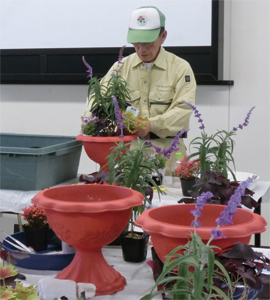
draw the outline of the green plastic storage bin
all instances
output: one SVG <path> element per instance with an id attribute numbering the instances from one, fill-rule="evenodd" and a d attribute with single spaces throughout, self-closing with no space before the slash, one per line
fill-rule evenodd
<path id="1" fill-rule="evenodd" d="M 0 166 L 1 170 L 0 179 L 0 189 L 23 190 L 39 190 L 44 189 L 71 179 L 77 177 L 77 175 L 82 147 L 81 142 L 77 141 L 75 137 L 38 135 L 12 134 L 0 133 Z"/>

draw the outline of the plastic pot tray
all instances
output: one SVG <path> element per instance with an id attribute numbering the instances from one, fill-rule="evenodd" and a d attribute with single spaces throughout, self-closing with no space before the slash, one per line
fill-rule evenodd
<path id="1" fill-rule="evenodd" d="M 22 190 L 41 190 L 71 179 L 77 177 L 78 169 L 82 146 L 81 142 L 77 141 L 75 137 L 65 136 L 32 135 L 20 134 L 9 134 L 1 133 L 0 136 L 0 187 L 1 189 Z"/>
<path id="2" fill-rule="evenodd" d="M 54 233 L 50 229 L 49 233 L 50 233 L 48 245 L 47 250 L 41 251 L 34 253 L 25 253 L 28 257 L 20 259 L 15 258 L 17 267 L 39 270 L 61 270 L 69 265 L 74 257 L 74 253 L 70 254 L 61 254 L 61 246 L 58 242 L 57 244 Z M 7 242 L 6 239 L 14 243 L 10 237 L 8 237 L 3 240 L 3 248 L 8 251 L 12 253 L 23 253 L 19 250 L 18 250 Z M 12 235 L 11 236 L 25 244 L 25 237 L 24 232 L 19 232 Z"/>

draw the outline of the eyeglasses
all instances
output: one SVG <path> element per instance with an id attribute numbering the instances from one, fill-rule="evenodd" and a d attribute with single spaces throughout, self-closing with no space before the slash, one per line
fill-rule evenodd
<path id="1" fill-rule="evenodd" d="M 153 46 L 155 42 L 150 42 L 152 43 L 133 43 L 133 46 L 136 48 L 143 47 L 143 46 L 147 48 L 149 48 Z"/>

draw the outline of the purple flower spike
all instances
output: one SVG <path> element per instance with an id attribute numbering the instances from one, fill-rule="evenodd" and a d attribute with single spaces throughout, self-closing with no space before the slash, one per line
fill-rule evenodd
<path id="1" fill-rule="evenodd" d="M 115 110 L 116 121 L 120 130 L 121 130 L 121 135 L 118 137 L 122 138 L 124 137 L 123 133 L 123 129 L 127 126 L 124 124 L 123 123 L 123 117 L 121 113 L 120 114 L 120 110 L 118 102 L 115 96 L 114 95 L 112 96 Z"/>
<path id="2" fill-rule="evenodd" d="M 93 74 L 93 72 L 92 68 L 86 61 L 83 55 L 82 59 L 84 64 L 87 68 L 86 72 L 89 73 L 87 77 L 88 78 L 92 78 Z"/>
<path id="3" fill-rule="evenodd" d="M 195 209 L 190 211 L 190 213 L 196 218 L 192 221 L 191 226 L 195 226 L 193 227 L 197 228 L 202 224 L 196 219 L 202 215 L 201 210 L 202 210 L 204 205 L 207 201 L 208 200 L 213 197 L 213 195 L 212 193 L 208 191 L 201 194 L 197 199 Z"/>
<path id="4" fill-rule="evenodd" d="M 119 69 L 120 65 L 124 64 L 123 63 L 123 61 L 122 61 L 124 57 L 123 54 L 124 50 L 126 46 L 124 46 L 126 45 L 122 46 L 119 52 L 118 60 L 117 71 L 115 72 L 121 72 Z"/>
<path id="5" fill-rule="evenodd" d="M 237 210 L 237 209 L 241 204 L 241 198 L 245 193 L 246 188 L 248 187 L 253 180 L 253 176 L 242 182 L 240 184 L 233 194 L 230 198 L 227 205 L 224 210 L 220 213 L 220 217 L 216 219 L 217 224 L 218 224 L 217 228 L 212 230 L 211 233 L 214 239 L 221 237 L 225 238 L 225 237 L 219 229 L 219 226 L 224 226 L 228 225 L 233 224 L 232 217 L 236 214 Z"/>
<path id="6" fill-rule="evenodd" d="M 255 107 L 252 107 L 248 112 L 244 120 L 243 124 L 239 124 L 238 127 L 233 127 L 233 131 L 237 131 L 239 129 L 237 128 L 242 129 L 243 129 L 244 126 L 248 126 L 249 122 L 249 117 L 250 119 L 251 114 Z"/>
<path id="7" fill-rule="evenodd" d="M 220 230 L 216 228 L 217 229 L 213 229 L 211 232 L 211 235 L 215 238 L 213 239 L 218 239 L 219 237 L 226 238 L 225 235 L 220 231 L 222 230 Z"/>
<path id="8" fill-rule="evenodd" d="M 147 146 L 152 147 L 156 150 L 157 153 L 159 153 L 163 154 L 166 158 L 170 158 L 172 152 L 179 150 L 179 148 L 177 148 L 177 146 L 179 143 L 179 139 L 183 134 L 189 130 L 190 129 L 184 129 L 179 132 L 178 133 L 174 138 L 172 143 L 168 149 L 161 149 L 161 148 L 156 146 L 149 141 L 147 141 L 145 142 Z"/>
<path id="9" fill-rule="evenodd" d="M 183 101 L 183 103 L 190 107 L 193 111 L 195 115 L 196 118 L 198 118 L 198 122 L 202 124 L 199 127 L 199 129 L 203 130 L 205 127 L 203 123 L 203 120 L 199 117 L 201 117 L 201 115 L 196 107 L 190 103 L 185 101 Z"/>

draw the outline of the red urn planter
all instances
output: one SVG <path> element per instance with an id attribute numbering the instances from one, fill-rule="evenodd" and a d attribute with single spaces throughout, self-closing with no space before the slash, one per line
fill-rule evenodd
<path id="1" fill-rule="evenodd" d="M 119 138 L 118 136 L 104 137 L 86 136 L 81 134 L 76 137 L 77 141 L 82 141 L 85 151 L 89 158 L 99 164 L 101 169 L 108 161 L 109 160 L 107 158 L 111 151 L 112 146 L 113 147 L 122 140 L 126 143 L 128 143 L 132 141 L 133 140 L 137 139 L 137 135 L 128 135 L 123 137 L 123 139 Z"/>
<path id="2" fill-rule="evenodd" d="M 107 185 L 94 185 L 87 184 L 83 185 L 63 186 L 43 190 L 36 195 L 32 200 L 37 206 L 44 209 L 50 226 L 57 236 L 63 241 L 77 249 L 73 260 L 67 267 L 57 274 L 56 278 L 61 279 L 68 279 L 77 282 L 93 283 L 96 287 L 96 295 L 104 295 L 111 294 L 123 289 L 126 284 L 126 280 L 123 276 L 107 263 L 102 254 L 101 248 L 110 243 L 122 232 L 127 225 L 131 214 L 132 207 L 141 206 L 144 199 L 142 194 L 129 188 Z"/>
<path id="3" fill-rule="evenodd" d="M 170 205 L 149 209 L 145 211 L 136 219 L 135 224 L 150 234 L 152 243 L 157 254 L 164 263 L 167 255 L 167 254 L 178 246 L 186 244 L 190 238 L 190 232 L 194 232 L 194 228 L 190 225 L 194 218 L 194 216 L 189 211 L 195 209 L 195 204 L 186 204 L 182 205 Z M 260 233 L 266 230 L 267 223 L 263 217 L 246 209 L 237 208 L 237 212 L 233 218 L 233 225 L 221 226 L 220 229 L 227 239 L 220 238 L 212 241 L 210 245 L 215 245 L 223 249 L 233 245 L 238 241 L 244 243 L 249 244 L 252 234 Z M 211 236 L 211 230 L 217 227 L 215 220 L 220 216 L 220 212 L 224 210 L 224 205 L 207 204 L 203 206 L 202 215 L 198 220 L 203 224 L 195 230 L 205 244 Z"/>

